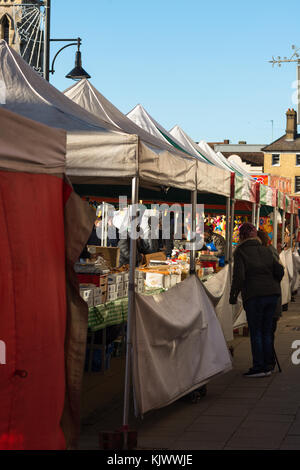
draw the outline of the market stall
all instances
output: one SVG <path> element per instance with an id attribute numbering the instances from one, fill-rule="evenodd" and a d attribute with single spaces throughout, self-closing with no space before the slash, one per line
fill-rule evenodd
<path id="1" fill-rule="evenodd" d="M 102 118 L 119 126 L 122 130 L 133 131 L 142 136 L 153 139 L 161 144 L 168 145 L 172 144 L 173 149 L 180 148 L 184 151 L 189 153 L 201 160 L 203 156 L 197 146 L 178 126 L 173 130 L 180 133 L 174 136 L 173 131 L 169 133 L 158 123 L 153 119 L 141 105 L 137 106 L 132 112 L 128 114 L 131 119 L 125 116 L 103 97 L 99 91 L 95 89 L 88 80 L 82 80 L 65 91 L 65 94 L 81 106 Z M 218 163 L 216 159 L 207 159 L 213 165 L 200 165 L 198 173 L 202 176 L 198 178 L 198 188 L 207 193 L 209 192 L 220 195 L 224 194 L 229 196 L 230 188 L 230 180 L 227 166 Z M 218 308 L 218 312 L 224 316 L 227 313 Z M 226 196 L 224 196 L 224 204 L 226 204 Z M 209 186 L 209 182 L 214 183 Z"/>
<path id="2" fill-rule="evenodd" d="M 137 204 L 140 185 L 149 184 L 156 186 L 174 187 L 195 194 L 198 189 L 202 191 L 201 182 L 210 188 L 213 184 L 224 186 L 223 177 L 218 181 L 204 181 L 208 165 L 177 149 L 172 151 L 163 147 L 148 144 L 136 135 L 124 133 L 87 112 L 64 96 L 35 74 L 5 43 L 0 43 L 0 59 L 7 65 L 0 72 L 0 78 L 5 85 L 7 94 L 6 108 L 12 107 L 21 114 L 30 115 L 41 120 L 49 120 L 51 125 L 65 127 L 67 131 L 67 170 L 73 181 L 88 183 L 94 182 L 98 184 L 120 181 L 126 184 L 131 184 L 132 190 L 131 204 Z M 130 239 L 130 262 L 128 296 L 127 341 L 124 418 L 123 423 L 126 430 L 128 422 L 132 351 L 132 322 L 136 304 L 134 284 L 135 276 L 136 240 Z M 219 346 L 226 356 L 227 348 L 223 337 Z M 223 363 L 219 363 L 215 373 L 222 372 Z M 186 393 L 196 385 L 192 382 L 187 386 Z M 174 287 L 174 299 L 179 294 Z M 130 226 L 134 229 L 134 217 Z M 203 316 L 200 309 L 198 315 Z"/>
<path id="3" fill-rule="evenodd" d="M 89 208 L 74 192 L 65 175 L 66 133 L 24 118 L 0 107 L 1 132 L 0 139 L 0 211 L 2 259 L 0 265 L 1 295 L 0 338 L 6 346 L 5 363 L 0 365 L 0 449 L 13 450 L 52 450 L 72 448 L 79 432 L 79 392 L 83 366 L 82 349 L 86 335 L 85 327 L 87 315 L 87 307 L 73 286 L 74 280 L 73 264 L 85 243 L 92 225 Z M 70 229 L 70 221 L 76 224 L 76 233 Z"/>

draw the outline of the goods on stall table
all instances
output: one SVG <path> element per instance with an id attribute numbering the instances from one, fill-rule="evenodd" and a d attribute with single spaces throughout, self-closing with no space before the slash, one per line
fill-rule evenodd
<path id="1" fill-rule="evenodd" d="M 87 303 L 89 307 L 93 307 L 93 306 L 102 304 L 106 302 L 106 296 L 107 292 L 105 287 L 97 287 L 93 284 L 80 284 L 80 294 L 83 299 Z"/>
<path id="2" fill-rule="evenodd" d="M 105 261 L 108 267 L 112 269 L 118 267 L 119 265 L 120 253 L 120 249 L 117 247 L 105 247 L 93 245 L 88 245 L 87 248 L 90 253 L 96 255 L 101 256 Z"/>

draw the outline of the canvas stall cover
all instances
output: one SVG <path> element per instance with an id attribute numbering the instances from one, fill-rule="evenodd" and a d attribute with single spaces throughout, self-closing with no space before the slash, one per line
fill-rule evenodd
<path id="1" fill-rule="evenodd" d="M 215 376 L 232 368 L 231 360 L 221 327 L 213 307 L 199 279 L 195 276 L 191 276 L 165 293 L 152 296 L 136 295 L 136 303 L 135 316 L 133 324 L 133 374 L 134 394 L 136 402 L 136 412 L 139 414 L 168 405 L 182 396 L 197 388 Z M 185 308 L 188 303 L 189 309 Z"/>
<path id="2" fill-rule="evenodd" d="M 176 125 L 170 130 L 170 134 L 180 142 L 182 146 L 183 145 L 186 150 L 190 151 L 190 153 L 194 154 L 195 152 L 200 156 L 203 161 L 213 165 L 218 166 L 220 167 L 216 161 L 211 156 L 206 154 L 206 152 L 203 152 L 199 147 L 186 133 L 180 126 Z"/>
<path id="3" fill-rule="evenodd" d="M 234 196 L 236 200 L 245 201 L 253 203 L 256 203 L 256 183 L 254 179 L 250 179 L 243 177 L 241 177 L 237 174 L 235 174 L 235 191 Z"/>
<path id="4" fill-rule="evenodd" d="M 214 275 L 203 284 L 205 290 L 208 296 L 211 300 L 213 304 L 223 332 L 226 341 L 230 341 L 233 340 L 233 309 L 229 302 L 231 284 L 230 280 L 229 265 L 227 265 L 221 271 Z"/>
<path id="5" fill-rule="evenodd" d="M 293 259 L 293 276 L 291 285 L 292 293 L 298 290 L 299 286 L 300 278 L 299 272 L 300 274 L 300 260 L 299 253 L 295 250 L 292 255 Z"/>
<path id="6" fill-rule="evenodd" d="M 288 213 L 292 213 L 292 201 L 291 197 L 290 197 L 287 195 L 285 195 L 285 202 L 286 212 Z"/>
<path id="7" fill-rule="evenodd" d="M 276 196 L 277 190 L 274 188 L 262 184 L 259 185 L 260 195 L 260 204 L 263 205 L 271 206 L 272 207 L 276 207 Z"/>
<path id="8" fill-rule="evenodd" d="M 176 138 L 187 151 L 192 151 L 196 154 L 202 151 L 201 155 L 206 157 L 210 164 L 208 165 L 197 158 L 197 186 L 199 191 L 215 194 L 218 194 L 226 197 L 230 197 L 231 179 L 231 175 L 229 167 L 219 163 L 218 158 L 216 158 L 208 152 L 205 153 L 179 126 L 175 126 L 169 133 Z"/>
<path id="9" fill-rule="evenodd" d="M 196 149 L 192 152 L 190 147 L 185 145 L 172 135 L 157 122 L 141 105 L 137 105 L 134 109 L 127 114 L 127 116 L 146 131 L 151 134 L 164 141 L 170 142 L 175 149 L 180 149 L 192 155 L 197 164 L 196 181 L 197 190 L 209 193 L 218 194 L 226 196 L 230 196 L 230 173 L 223 169 L 217 166 L 213 166 L 207 163 L 204 163 L 203 158 Z"/>
<path id="10" fill-rule="evenodd" d="M 277 190 L 277 202 L 278 208 L 282 210 L 286 210 L 286 209 L 285 205 L 286 201 L 284 193 L 283 193 L 279 190 Z"/>
<path id="11" fill-rule="evenodd" d="M 0 326 L 0 339 L 5 345 L 5 359 L 0 367 L 0 449 L 65 449 L 69 435 L 64 436 L 61 423 L 64 411 L 69 424 L 78 420 L 78 393 L 82 369 L 70 361 L 70 348 L 74 360 L 79 357 L 75 342 L 79 337 L 77 324 L 72 321 L 72 304 L 77 305 L 77 316 L 87 316 L 86 306 L 81 304 L 74 294 L 69 296 L 66 279 L 66 264 L 73 262 L 90 232 L 91 225 L 86 216 L 78 220 L 78 207 L 82 207 L 64 178 L 65 166 L 66 138 L 65 132 L 42 125 L 5 110 L 0 105 L 0 242 L 2 257 L 0 265 L 0 291 L 1 303 Z M 70 237 L 65 227 L 66 220 L 71 218 L 77 227 L 76 239 Z M 65 243 L 69 245 L 66 257 Z M 74 330 L 70 334 L 70 324 Z M 71 214 L 68 208 L 72 204 Z M 87 222 L 86 227 L 80 225 Z"/>
<path id="12" fill-rule="evenodd" d="M 280 257 L 280 261 L 284 268 L 284 276 L 281 282 L 282 303 L 282 305 L 284 305 L 290 302 L 291 298 L 291 290 L 289 274 L 287 263 L 287 260 L 284 249 L 280 254 L 279 259 Z M 291 269 L 291 266 L 288 267 Z"/>
<path id="13" fill-rule="evenodd" d="M 200 140 L 197 145 L 201 152 L 203 152 L 213 163 L 215 165 L 228 171 L 235 171 L 231 166 L 229 162 L 225 159 L 225 161 L 222 160 L 207 143 L 206 141 L 202 140 Z"/>
<path id="14" fill-rule="evenodd" d="M 24 60 L 3 41 L 0 41 L 0 59 L 1 63 L 0 80 L 4 87 L 5 93 L 5 101 L 4 106 L 8 109 L 22 115 L 51 126 L 67 130 L 67 150 L 66 171 L 74 183 L 83 184 L 120 183 L 127 184 L 133 177 L 138 176 L 142 179 L 155 185 L 173 186 L 184 189 L 194 190 L 196 183 L 195 179 L 196 167 L 195 161 L 187 155 L 172 152 L 144 142 L 135 134 L 121 132 L 120 128 L 83 109 L 40 77 Z"/>

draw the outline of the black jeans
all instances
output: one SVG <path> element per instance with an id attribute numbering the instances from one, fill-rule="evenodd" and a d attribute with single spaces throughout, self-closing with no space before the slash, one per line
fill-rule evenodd
<path id="1" fill-rule="evenodd" d="M 251 345 L 253 360 L 253 369 L 257 371 L 266 371 L 271 370 L 274 359 L 274 350 L 273 341 L 274 337 L 273 328 L 273 324 L 274 316 L 278 299 L 278 296 L 274 295 L 272 296 L 258 297 L 254 297 L 245 302 L 245 308 L 250 334 Z"/>

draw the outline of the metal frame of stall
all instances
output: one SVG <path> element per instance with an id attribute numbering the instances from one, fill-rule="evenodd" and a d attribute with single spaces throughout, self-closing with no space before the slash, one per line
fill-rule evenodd
<path id="1" fill-rule="evenodd" d="M 125 448 L 127 448 L 127 440 L 128 436 L 125 431 L 129 431 L 129 417 L 130 399 L 132 372 L 132 322 L 135 306 L 135 279 L 136 257 L 136 250 L 137 246 L 136 241 L 131 238 L 130 241 L 130 253 L 129 276 L 128 303 L 127 329 L 126 348 L 126 360 L 125 373 L 124 396 L 123 421 L 123 429 L 125 432 Z M 192 228 L 193 234 L 195 234 L 196 228 L 196 210 L 198 189 L 191 191 L 192 219 Z M 139 180 L 138 176 L 132 179 L 132 193 L 131 204 L 138 204 Z M 195 247 L 194 245 L 190 253 L 190 273 L 195 274 Z M 230 195 L 226 199 L 226 220 L 229 220 L 230 216 Z M 131 229 L 133 232 L 134 226 L 134 219 L 131 213 Z M 229 251 L 227 246 L 225 259 L 229 259 Z M 226 223 L 226 232 L 230 225 Z"/>

